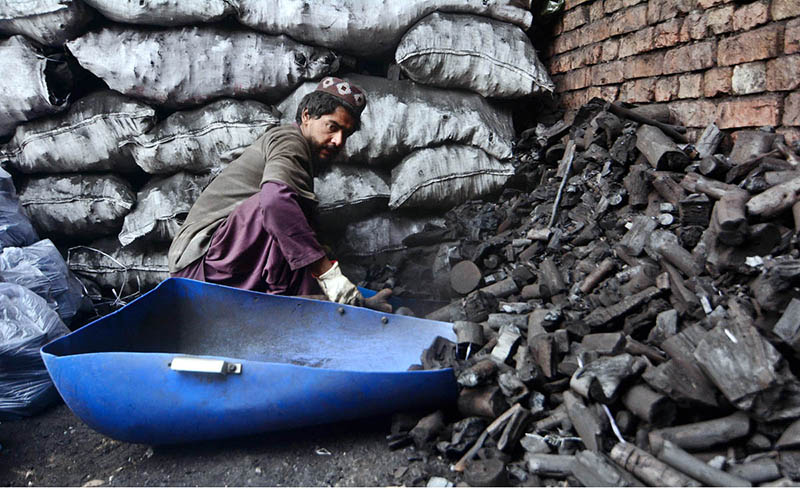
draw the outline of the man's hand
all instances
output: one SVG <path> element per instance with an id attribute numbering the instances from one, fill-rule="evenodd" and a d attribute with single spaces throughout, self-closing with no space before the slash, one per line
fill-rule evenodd
<path id="1" fill-rule="evenodd" d="M 390 313 L 392 312 L 392 306 L 387 301 L 392 293 L 392 289 L 386 288 L 379 291 L 373 296 L 364 300 L 364 306 L 371 309 L 383 312 Z"/>

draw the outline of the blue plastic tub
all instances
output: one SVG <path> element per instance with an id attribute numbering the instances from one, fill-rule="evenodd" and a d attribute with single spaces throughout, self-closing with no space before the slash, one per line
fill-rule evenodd
<path id="1" fill-rule="evenodd" d="M 125 307 L 43 347 L 42 356 L 57 389 L 70 409 L 93 429 L 121 441 L 155 444 L 176 443 L 243 435 L 344 420 L 414 408 L 433 408 L 453 403 L 458 392 L 452 370 L 406 371 L 409 366 L 420 363 L 420 354 L 438 336 L 455 340 L 450 324 L 295 297 L 274 296 L 173 277 Z"/>

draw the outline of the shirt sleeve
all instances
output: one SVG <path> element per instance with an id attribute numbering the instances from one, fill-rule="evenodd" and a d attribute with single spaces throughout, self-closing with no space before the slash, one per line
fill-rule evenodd
<path id="1" fill-rule="evenodd" d="M 323 257 L 325 253 L 300 205 L 298 195 L 287 185 L 283 183 L 270 181 L 262 185 L 259 199 L 265 230 L 269 234 L 276 240 L 282 253 L 293 271 L 307 266 Z"/>

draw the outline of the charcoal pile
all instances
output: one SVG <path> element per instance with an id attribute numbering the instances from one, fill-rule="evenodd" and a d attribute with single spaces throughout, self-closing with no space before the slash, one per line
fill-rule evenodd
<path id="1" fill-rule="evenodd" d="M 423 369 L 453 367 L 461 390 L 453 411 L 407 413 L 395 417 L 388 446 L 409 450 L 409 464 L 398 470 L 398 482 L 441 487 L 463 482 L 471 486 L 709 486 L 790 486 L 800 480 L 800 362 L 800 249 L 796 233 L 800 228 L 800 157 L 770 130 L 742 130 L 728 135 L 712 124 L 695 140 L 690 140 L 662 106 L 632 107 L 595 99 L 579 110 L 572 123 L 541 124 L 526 131 L 517 145 L 521 177 L 507 186 L 498 202 L 473 201 L 453 208 L 445 215 L 441 247 L 449 250 L 435 267 L 453 296 L 449 304 L 429 314 L 427 318 L 453 322 L 457 343 L 438 338 L 420 357 Z"/>
<path id="2" fill-rule="evenodd" d="M 189 209 L 206 185 L 265 131 L 277 125 L 295 122 L 297 102 L 324 77 L 334 74 L 362 85 L 370 96 L 361 130 L 350 139 L 340 160 L 315 180 L 320 200 L 321 230 L 355 280 L 366 276 L 370 266 L 401 262 L 412 247 L 401 241 L 439 221 L 446 208 L 500 191 L 515 172 L 512 147 L 516 137 L 510 100 L 530 100 L 555 89 L 529 38 L 529 29 L 546 13 L 553 14 L 564 1 L 503 0 L 473 3 L 453 0 L 387 2 L 380 8 L 365 0 L 308 3 L 297 9 L 282 1 L 214 0 L 117 2 L 110 0 L 43 0 L 35 2 L 4 2 L 0 14 L 0 64 L 9 75 L 0 81 L 0 142 L 0 164 L 13 175 L 19 201 L 38 233 L 56 244 L 95 301 L 113 309 L 148 291 L 168 276 L 166 250 Z"/>

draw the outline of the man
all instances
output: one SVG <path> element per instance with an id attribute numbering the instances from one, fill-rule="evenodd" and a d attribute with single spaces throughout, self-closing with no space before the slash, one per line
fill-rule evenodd
<path id="1" fill-rule="evenodd" d="M 360 128 L 360 116 L 366 105 L 366 96 L 362 89 L 342 79 L 328 76 L 320 82 L 315 90 L 304 97 L 298 106 L 295 123 L 270 129 L 250 146 L 205 189 L 191 209 L 169 250 L 169 265 L 171 275 L 269 293 L 291 295 L 316 295 L 323 293 L 329 300 L 350 305 L 364 305 L 389 312 L 391 308 L 386 301 L 391 290 L 384 290 L 366 301 L 355 285 L 343 275 L 337 262 L 329 260 L 310 224 L 312 212 L 318 202 L 313 190 L 313 178 L 319 166 L 330 162 L 339 152 L 350 135 Z"/>

